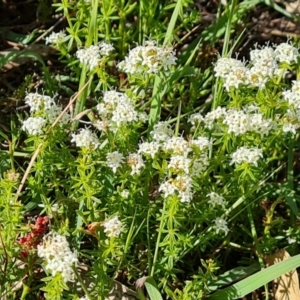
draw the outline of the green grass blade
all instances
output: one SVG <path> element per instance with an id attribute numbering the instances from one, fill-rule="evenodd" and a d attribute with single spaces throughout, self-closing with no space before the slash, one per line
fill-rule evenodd
<path id="1" fill-rule="evenodd" d="M 149 132 L 151 131 L 155 123 L 159 120 L 161 107 L 161 98 L 162 96 L 160 92 L 162 83 L 162 79 L 158 76 L 156 76 L 153 89 L 151 104 L 150 112 L 149 117 Z"/>
<path id="2" fill-rule="evenodd" d="M 230 300 L 237 299 L 241 298 L 271 281 L 290 271 L 295 269 L 300 266 L 300 254 L 262 270 L 255 274 L 225 289 L 215 293 L 212 295 L 207 297 L 208 300 Z"/>
<path id="3" fill-rule="evenodd" d="M 0 56 L 0 68 L 1 68 L 6 64 L 11 61 L 13 61 L 17 56 L 18 58 L 18 53 L 14 52 L 10 52 L 12 53 L 9 53 L 3 56 Z"/>
<path id="4" fill-rule="evenodd" d="M 183 8 L 181 0 L 177 0 L 177 2 L 174 10 L 169 24 L 167 30 L 164 41 L 163 45 L 169 45 L 172 43 L 173 39 L 173 33 L 178 16 L 182 16 L 183 14 L 182 8 Z"/>
<path id="5" fill-rule="evenodd" d="M 250 275 L 259 271 L 260 267 L 259 263 L 255 263 L 251 265 L 244 267 L 238 267 L 230 270 L 220 275 L 218 275 L 216 280 L 208 282 L 208 287 L 210 291 L 211 292 L 215 291 L 223 286 L 227 286 L 232 283 L 241 280 Z"/>

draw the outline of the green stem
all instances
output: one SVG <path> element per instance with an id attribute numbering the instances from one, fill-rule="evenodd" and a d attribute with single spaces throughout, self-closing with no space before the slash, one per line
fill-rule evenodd
<path id="1" fill-rule="evenodd" d="M 253 217 L 251 207 L 251 205 L 248 205 L 247 210 L 248 217 L 250 222 L 251 233 L 253 238 L 257 254 L 259 263 L 261 267 L 261 269 L 264 269 L 265 267 L 260 247 L 257 236 L 257 234 Z M 265 287 L 265 299 L 267 300 L 269 299 L 268 294 L 268 288 L 267 284 L 263 287 Z"/>
<path id="2" fill-rule="evenodd" d="M 155 268 L 158 255 L 158 252 L 161 239 L 162 233 L 165 223 L 165 218 L 166 204 L 166 200 L 165 200 L 163 205 L 162 214 L 160 222 L 160 226 L 159 228 L 158 235 L 156 243 L 155 251 L 150 276 L 154 277 Z"/>
<path id="3" fill-rule="evenodd" d="M 74 113 L 74 117 L 84 110 L 85 105 L 88 92 L 88 89 L 86 89 L 82 91 L 82 92 L 79 96 L 76 102 L 75 107 Z M 86 83 L 87 71 L 87 67 L 85 66 L 83 66 L 81 74 L 79 86 L 79 90 L 83 89 L 82 88 Z M 77 129 L 79 121 L 74 121 L 72 125 L 72 129 L 73 131 Z"/>
<path id="4" fill-rule="evenodd" d="M 79 274 L 77 271 L 76 267 L 73 268 L 73 269 L 77 279 L 78 279 L 79 282 L 85 294 L 88 298 L 88 299 L 92 299 L 90 295 L 89 294 L 88 290 Z"/>
<path id="5" fill-rule="evenodd" d="M 288 152 L 288 172 L 287 176 L 288 184 L 288 190 L 287 201 L 292 211 L 290 215 L 291 224 L 294 224 L 295 220 L 295 214 L 298 215 L 298 208 L 295 202 L 295 198 L 293 193 L 294 189 L 294 172 L 293 168 L 294 160 L 294 140 L 293 138 L 289 141 Z"/>
<path id="6" fill-rule="evenodd" d="M 122 1 L 119 1 L 119 10 L 120 8 L 119 17 L 120 18 L 119 25 L 119 50 L 121 54 L 121 57 L 123 57 L 125 53 L 125 43 L 126 39 L 125 30 L 125 17 L 124 4 L 124 0 L 120 0 Z"/>
<path id="7" fill-rule="evenodd" d="M 104 1 L 102 6 L 103 10 L 103 14 L 105 25 L 105 39 L 107 42 L 110 41 L 110 30 L 111 26 L 109 16 L 109 8 L 111 1 L 106 0 Z"/>

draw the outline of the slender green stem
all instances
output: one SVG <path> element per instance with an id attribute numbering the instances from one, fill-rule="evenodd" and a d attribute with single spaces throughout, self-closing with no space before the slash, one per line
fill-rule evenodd
<path id="1" fill-rule="evenodd" d="M 111 27 L 109 15 L 111 1 L 109 0 L 104 0 L 103 3 L 102 7 L 103 9 L 103 15 L 105 26 L 105 39 L 106 41 L 110 41 L 110 29 Z"/>
<path id="2" fill-rule="evenodd" d="M 227 21 L 225 34 L 223 47 L 222 51 L 222 55 L 223 57 L 227 55 L 228 55 L 228 51 L 230 39 L 230 34 L 232 25 L 232 21 L 234 14 L 234 12 L 236 4 L 236 0 L 232 0 L 230 7 L 229 13 L 228 16 L 228 21 Z"/>
<path id="3" fill-rule="evenodd" d="M 85 89 L 79 96 L 76 102 L 75 107 L 74 113 L 74 117 L 80 113 L 81 112 L 82 112 L 85 106 L 88 90 L 89 89 Z M 82 88 L 86 83 L 87 71 L 87 67 L 85 66 L 83 66 L 81 74 L 79 86 L 79 90 L 83 89 Z M 76 130 L 78 126 L 78 121 L 74 121 L 72 125 L 72 130 Z"/>
<path id="4" fill-rule="evenodd" d="M 125 18 L 124 3 L 125 5 L 124 0 L 120 0 L 119 3 L 119 11 L 120 9 L 119 16 L 120 19 L 119 24 L 119 48 L 122 58 L 125 54 L 125 44 L 126 40 L 125 27 Z"/>
<path id="5" fill-rule="evenodd" d="M 151 241 L 150 237 L 151 239 L 150 226 L 150 215 L 151 209 L 148 209 L 147 216 L 147 242 L 148 256 L 147 254 L 148 260 L 149 270 L 152 270 L 152 262 L 151 257 L 152 259 L 151 255 L 152 251 L 151 253 Z"/>
<path id="6" fill-rule="evenodd" d="M 158 255 L 159 247 L 161 239 L 162 233 L 165 223 L 165 215 L 166 205 L 166 201 L 164 201 L 161 218 L 160 223 L 159 232 L 158 230 L 158 235 L 156 243 L 155 251 L 154 255 L 153 262 L 150 275 L 151 276 L 153 277 L 155 270 L 156 263 Z"/>
<path id="7" fill-rule="evenodd" d="M 298 214 L 298 208 L 295 202 L 295 198 L 293 194 L 294 188 L 294 172 L 293 168 L 294 160 L 294 139 L 290 139 L 288 150 L 288 166 L 287 164 L 288 170 L 287 178 L 288 182 L 288 193 L 287 198 L 288 204 L 289 204 L 292 211 L 290 215 L 291 224 L 294 224 L 295 220 L 295 214 L 299 215 Z"/>
<path id="8" fill-rule="evenodd" d="M 257 236 L 257 234 L 253 217 L 252 212 L 252 211 L 250 204 L 247 208 L 247 212 L 249 221 L 250 221 L 250 225 L 252 237 L 254 241 L 255 246 L 257 253 L 259 263 L 261 267 L 261 269 L 264 269 L 265 267 L 260 247 Z M 268 294 L 268 287 L 269 286 L 265 285 L 265 294 L 266 300 L 269 299 Z"/>
<path id="9" fill-rule="evenodd" d="M 88 290 L 83 281 L 81 277 L 77 271 L 77 269 L 75 266 L 73 269 L 77 279 L 79 280 L 77 281 L 81 284 L 80 285 L 82 288 L 85 294 L 88 298 L 88 299 L 92 299 L 90 295 L 89 294 Z"/>

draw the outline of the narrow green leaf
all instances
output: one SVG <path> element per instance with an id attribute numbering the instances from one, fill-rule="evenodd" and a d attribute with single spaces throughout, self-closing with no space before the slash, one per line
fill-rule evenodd
<path id="1" fill-rule="evenodd" d="M 164 41 L 163 45 L 169 45 L 172 43 L 173 39 L 173 33 L 178 16 L 182 15 L 182 2 L 181 0 L 177 0 L 176 6 L 174 10 L 169 24 L 167 30 Z"/>
<path id="2" fill-rule="evenodd" d="M 215 293 L 212 295 L 207 297 L 208 300 L 229 300 L 238 299 L 248 294 L 271 281 L 290 271 L 295 269 L 300 266 L 300 254 L 262 270 L 255 274 L 225 289 Z"/>

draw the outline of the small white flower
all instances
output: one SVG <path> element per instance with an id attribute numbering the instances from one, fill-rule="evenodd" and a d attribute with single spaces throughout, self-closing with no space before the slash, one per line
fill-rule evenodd
<path id="1" fill-rule="evenodd" d="M 46 122 L 46 121 L 44 118 L 40 117 L 29 117 L 27 120 L 23 121 L 22 130 L 26 131 L 31 135 L 36 135 L 43 134 L 43 127 L 45 126 Z"/>
<path id="2" fill-rule="evenodd" d="M 246 77 L 247 75 L 247 82 L 252 86 L 257 87 L 260 89 L 264 89 L 267 82 L 268 82 L 269 78 L 269 77 L 263 74 L 267 73 L 263 70 L 261 68 L 259 65 L 254 65 L 254 66 L 250 68 L 247 72 Z"/>
<path id="3" fill-rule="evenodd" d="M 296 124 L 288 123 L 284 123 L 283 126 L 283 132 L 288 133 L 288 132 L 293 134 L 294 136 L 296 133 L 296 131 L 299 126 L 294 125 Z"/>
<path id="4" fill-rule="evenodd" d="M 190 191 L 179 191 L 179 196 L 180 202 L 185 203 L 190 203 L 192 199 L 193 195 Z"/>
<path id="5" fill-rule="evenodd" d="M 112 117 L 111 120 L 116 123 L 117 127 L 119 127 L 124 123 L 128 123 L 136 121 L 138 121 L 138 114 L 135 110 L 133 106 L 129 103 L 119 103 L 115 108 L 112 113 Z"/>
<path id="6" fill-rule="evenodd" d="M 99 103 L 96 108 L 97 108 L 99 115 L 103 120 L 110 121 L 109 126 L 115 129 L 115 127 L 119 128 L 121 125 L 132 122 L 137 122 L 139 119 L 139 114 L 135 109 L 133 105 L 133 100 L 129 98 L 126 94 L 114 91 L 108 91 L 104 93 L 103 99 L 103 103 Z"/>
<path id="7" fill-rule="evenodd" d="M 257 44 L 255 45 L 256 49 L 250 51 L 250 59 L 252 63 L 259 63 L 262 65 L 268 66 L 272 66 L 273 62 L 274 61 L 276 57 L 274 49 L 268 46 L 264 46 L 259 49 L 258 48 Z"/>
<path id="8" fill-rule="evenodd" d="M 220 217 L 219 217 L 214 220 L 215 223 L 214 227 L 218 235 L 219 231 L 224 231 L 225 237 L 228 234 L 229 230 L 227 225 L 227 221 L 224 219 Z"/>
<path id="9" fill-rule="evenodd" d="M 194 139 L 190 141 L 190 144 L 195 146 L 199 148 L 200 151 L 206 150 L 210 148 L 212 146 L 212 142 L 206 137 L 198 136 L 197 139 Z"/>
<path id="10" fill-rule="evenodd" d="M 171 195 L 175 194 L 175 191 L 178 190 L 176 186 L 174 184 L 173 179 L 170 179 L 166 181 L 162 182 L 159 188 L 159 191 L 163 193 L 165 198 L 166 198 Z"/>
<path id="11" fill-rule="evenodd" d="M 275 52 L 276 59 L 280 62 L 285 62 L 289 64 L 292 64 L 294 61 L 296 64 L 299 55 L 298 50 L 297 48 L 293 46 L 288 43 L 281 43 L 276 47 Z"/>
<path id="12" fill-rule="evenodd" d="M 225 207 L 225 201 L 224 197 L 221 196 L 215 192 L 211 192 L 205 196 L 210 198 L 211 199 L 207 202 L 210 204 L 214 207 L 218 205 L 223 207 L 224 209 Z"/>
<path id="13" fill-rule="evenodd" d="M 254 114 L 249 115 L 250 120 L 249 121 L 249 131 L 252 131 L 258 133 L 263 137 L 264 136 L 268 136 L 270 131 L 273 129 L 274 125 L 273 121 L 264 119 L 262 114 L 258 113 L 254 113 Z"/>
<path id="14" fill-rule="evenodd" d="M 130 154 L 127 158 L 127 163 L 132 169 L 131 175 L 137 174 L 138 175 L 140 174 L 141 170 L 145 165 L 141 155 L 136 153 L 132 153 L 134 154 Z"/>
<path id="15" fill-rule="evenodd" d="M 175 53 L 171 47 L 164 46 L 159 48 L 154 41 L 147 41 L 144 46 L 138 46 L 130 50 L 128 56 L 126 56 L 124 61 L 122 61 L 118 64 L 118 68 L 129 74 L 140 73 L 157 73 L 162 70 L 166 71 L 170 69 L 172 65 L 175 65 L 177 58 L 175 57 Z"/>
<path id="16" fill-rule="evenodd" d="M 189 173 L 189 166 L 191 162 L 191 160 L 183 156 L 177 155 L 173 156 L 171 156 L 170 161 L 168 165 L 168 169 L 174 170 L 177 173 L 183 172 L 187 174 Z"/>
<path id="17" fill-rule="evenodd" d="M 252 164 L 256 166 L 258 165 L 258 160 L 263 157 L 263 154 L 262 149 L 254 148 L 239 147 L 232 155 L 232 159 L 230 164 L 235 164 L 233 163 L 240 164 L 241 164 L 245 162 L 249 164 Z"/>
<path id="18" fill-rule="evenodd" d="M 206 170 L 209 165 L 209 158 L 207 153 L 202 153 L 199 158 L 193 161 L 191 165 L 191 170 L 190 172 L 192 177 L 198 177 Z"/>
<path id="19" fill-rule="evenodd" d="M 299 80 L 297 81 L 292 81 L 292 88 L 291 90 L 283 91 L 282 94 L 285 100 L 288 101 L 289 106 L 297 110 L 299 110 L 300 108 L 300 82 Z"/>
<path id="20" fill-rule="evenodd" d="M 44 111 L 44 112 L 49 123 L 53 123 L 61 113 L 63 109 L 55 104 L 48 109 Z M 59 125 L 63 126 L 69 123 L 71 119 L 69 113 L 64 113 L 64 114 L 59 121 Z"/>
<path id="21" fill-rule="evenodd" d="M 76 55 L 80 62 L 88 66 L 90 70 L 92 70 L 97 67 L 99 63 L 101 58 L 100 49 L 98 45 L 93 45 L 85 49 L 81 49 L 76 52 Z"/>
<path id="22" fill-rule="evenodd" d="M 193 114 L 189 117 L 188 122 L 189 122 L 193 125 L 200 124 L 198 123 L 204 122 L 204 118 L 200 113 L 196 113 L 194 114 Z"/>
<path id="23" fill-rule="evenodd" d="M 36 93 L 30 93 L 26 95 L 25 99 L 25 103 L 29 105 L 30 107 L 30 112 L 41 111 L 39 110 L 49 109 L 55 104 L 54 99 L 49 96 L 43 95 Z"/>
<path id="24" fill-rule="evenodd" d="M 160 148 L 160 144 L 158 142 L 152 141 L 154 142 L 144 142 L 140 144 L 139 143 L 139 148 L 138 153 L 141 153 L 145 155 L 150 155 L 154 160 L 155 155 L 159 152 Z"/>
<path id="25" fill-rule="evenodd" d="M 148 121 L 149 117 L 147 113 L 143 112 L 139 112 L 138 114 L 138 118 L 140 122 L 144 123 Z"/>
<path id="26" fill-rule="evenodd" d="M 63 31 L 55 32 L 57 33 L 53 32 L 52 32 L 49 36 L 45 38 L 45 42 L 46 46 L 48 44 L 56 45 L 62 42 L 63 40 L 66 36 L 65 32 L 62 30 Z"/>
<path id="27" fill-rule="evenodd" d="M 107 165 L 112 169 L 115 174 L 118 167 L 119 168 L 122 164 L 124 162 L 124 158 L 123 154 L 117 151 L 113 151 L 115 152 L 108 153 L 106 157 L 107 159 Z"/>
<path id="28" fill-rule="evenodd" d="M 89 130 L 88 128 L 81 128 L 78 134 L 72 134 L 72 138 L 71 142 L 73 142 L 75 143 L 77 147 L 82 147 L 91 148 L 91 147 L 95 149 L 100 145 L 97 135 Z"/>
<path id="29" fill-rule="evenodd" d="M 104 230 L 104 231 L 108 237 L 118 237 L 122 231 L 122 224 L 118 217 L 119 216 L 116 216 L 112 218 L 103 222 Z"/>
<path id="30" fill-rule="evenodd" d="M 289 245 L 294 244 L 297 242 L 297 239 L 295 238 L 288 237 L 287 240 L 288 244 L 291 244 Z"/>
<path id="31" fill-rule="evenodd" d="M 237 69 L 244 68 L 244 64 L 240 61 L 236 59 L 223 57 L 217 60 L 217 62 L 214 68 L 215 74 L 216 77 L 220 77 L 225 79 L 228 74 Z"/>
<path id="32" fill-rule="evenodd" d="M 205 127 L 209 129 L 213 129 L 212 128 L 216 120 L 219 120 L 223 118 L 226 114 L 226 108 L 218 106 L 215 110 L 213 110 L 211 111 L 206 114 L 204 119 Z"/>
<path id="33" fill-rule="evenodd" d="M 50 271 L 52 276 L 57 275 L 55 274 L 60 272 L 65 282 L 74 281 L 74 272 L 72 267 L 78 260 L 75 253 L 71 251 L 68 243 L 65 236 L 60 235 L 56 233 L 52 233 L 43 237 L 43 244 L 37 246 L 37 252 L 39 257 L 44 258 L 46 265 L 46 270 Z"/>
<path id="34" fill-rule="evenodd" d="M 154 125 L 153 129 L 150 134 L 153 138 L 153 140 L 159 142 L 163 142 L 170 138 L 173 134 L 173 131 L 170 126 L 167 122 L 159 122 L 155 125 Z"/>
<path id="35" fill-rule="evenodd" d="M 123 189 L 120 194 L 122 198 L 127 199 L 128 199 L 128 198 L 130 194 L 129 190 L 127 189 Z"/>
<path id="36" fill-rule="evenodd" d="M 99 45 L 100 50 L 100 54 L 103 56 L 107 56 L 110 55 L 110 51 L 111 53 L 114 49 L 114 48 L 111 44 L 103 42 L 102 41 Z"/>
<path id="37" fill-rule="evenodd" d="M 187 175 L 179 175 L 175 178 L 174 183 L 174 184 L 179 192 L 191 192 L 192 188 L 192 178 Z"/>
<path id="38" fill-rule="evenodd" d="M 224 118 L 223 123 L 224 124 L 228 126 L 228 133 L 233 133 L 236 135 L 238 135 L 246 133 L 249 129 L 249 125 L 250 119 L 249 115 L 245 114 L 244 112 L 240 110 L 239 110 L 232 109 L 228 110 Z"/>
<path id="39" fill-rule="evenodd" d="M 191 147 L 190 149 L 189 144 L 183 137 L 172 137 L 168 139 L 167 139 L 165 143 L 163 145 L 162 149 L 167 152 L 171 152 L 175 154 L 186 155 L 187 155 L 187 153 L 191 151 Z"/>

